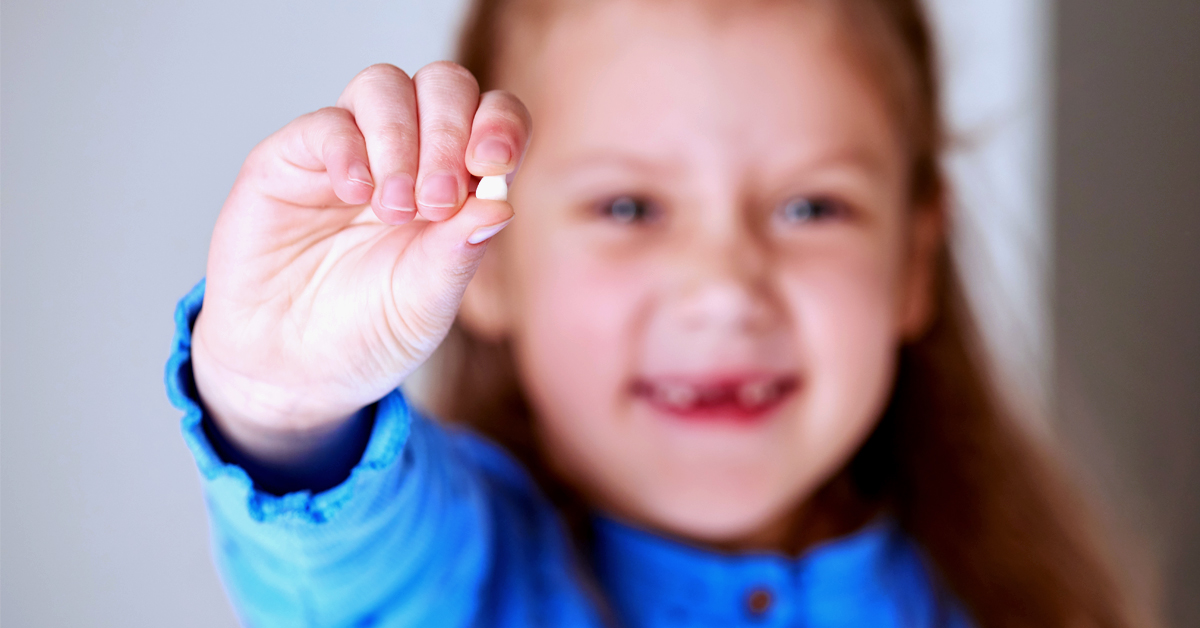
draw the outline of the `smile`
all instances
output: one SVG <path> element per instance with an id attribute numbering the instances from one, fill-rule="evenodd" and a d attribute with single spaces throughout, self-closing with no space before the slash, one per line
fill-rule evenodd
<path id="1" fill-rule="evenodd" d="M 633 397 L 644 401 L 657 411 L 685 420 L 756 422 L 767 417 L 787 400 L 799 387 L 799 379 L 792 375 L 672 378 L 645 378 L 636 380 L 632 386 Z"/>

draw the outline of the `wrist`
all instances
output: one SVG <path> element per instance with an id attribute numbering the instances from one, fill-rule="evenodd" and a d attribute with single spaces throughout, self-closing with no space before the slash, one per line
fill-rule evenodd
<path id="1" fill-rule="evenodd" d="M 222 361 L 214 350 L 206 332 L 205 319 L 203 309 L 193 327 L 191 352 L 193 373 L 198 399 L 215 426 L 231 446 L 261 462 L 269 464 L 284 464 L 318 455 L 333 443 L 343 440 L 346 427 L 359 408 L 341 408 L 314 403 L 314 399 L 301 393 L 312 387 L 279 385 L 251 375 Z M 258 372 L 278 372 L 282 370 L 265 364 Z"/>
<path id="2" fill-rule="evenodd" d="M 307 439 L 289 449 L 279 446 L 288 444 L 272 441 L 284 455 L 273 458 L 247 451 L 245 447 L 235 445 L 227 434 L 221 431 L 212 420 L 203 421 L 202 427 L 217 454 L 224 462 L 236 465 L 248 474 L 257 488 L 271 494 L 280 495 L 300 491 L 309 491 L 315 494 L 332 488 L 345 481 L 362 458 L 373 431 L 375 406 L 369 406 L 359 411 L 318 440 Z"/>

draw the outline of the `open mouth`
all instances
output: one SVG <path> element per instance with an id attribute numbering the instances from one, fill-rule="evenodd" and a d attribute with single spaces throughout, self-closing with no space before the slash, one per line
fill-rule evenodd
<path id="1" fill-rule="evenodd" d="M 632 394 L 662 413 L 689 420 L 726 420 L 738 422 L 752 422 L 765 418 L 784 403 L 799 387 L 799 379 L 792 375 L 770 375 L 711 378 L 640 378 L 632 384 Z"/>

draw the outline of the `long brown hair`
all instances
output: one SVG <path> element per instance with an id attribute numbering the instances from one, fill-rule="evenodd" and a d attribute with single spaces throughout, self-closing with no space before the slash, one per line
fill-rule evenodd
<path id="1" fill-rule="evenodd" d="M 981 626 L 1126 626 L 1132 623 L 1130 610 L 1103 556 L 1082 505 L 1040 444 L 1024 433 L 989 381 L 986 359 L 946 245 L 939 255 L 935 318 L 924 334 L 901 347 L 897 376 L 889 404 L 873 433 L 843 470 L 813 497 L 817 501 L 848 485 L 861 499 L 886 507 L 906 533 L 924 549 L 939 579 Z M 944 142 L 933 40 L 919 0 L 823 0 L 846 20 L 866 61 L 873 65 L 910 142 L 913 204 L 945 207 L 945 180 L 939 164 Z M 536 445 L 530 407 L 520 387 L 510 347 L 504 342 L 488 342 L 456 324 L 438 357 L 432 408 L 447 419 L 468 424 L 507 448 L 528 467 L 571 526 L 580 544 L 588 544 L 587 505 L 549 472 Z M 549 3 L 524 0 L 476 0 L 460 39 L 459 61 L 475 74 L 484 90 L 496 87 L 498 67 L 516 20 L 547 16 Z"/>

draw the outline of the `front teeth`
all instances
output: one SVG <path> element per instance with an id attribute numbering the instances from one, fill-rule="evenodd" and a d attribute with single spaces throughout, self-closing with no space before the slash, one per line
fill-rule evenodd
<path id="1" fill-rule="evenodd" d="M 772 382 L 763 380 L 744 384 L 739 387 L 737 391 L 737 395 L 738 401 L 741 405 L 753 408 L 764 405 L 772 400 L 777 392 L 776 387 Z"/>
<path id="2" fill-rule="evenodd" d="M 694 387 L 684 384 L 666 384 L 658 387 L 658 395 L 661 401 L 667 405 L 678 408 L 688 408 L 695 404 L 699 397 L 698 393 Z"/>
<path id="3" fill-rule="evenodd" d="M 699 387 L 684 383 L 672 382 L 655 384 L 651 389 L 653 397 L 662 405 L 681 410 L 691 409 L 700 406 L 714 406 L 724 404 L 736 404 L 748 409 L 756 409 L 770 404 L 780 396 L 781 392 L 779 382 L 765 379 L 745 383 L 734 387 Z"/>

